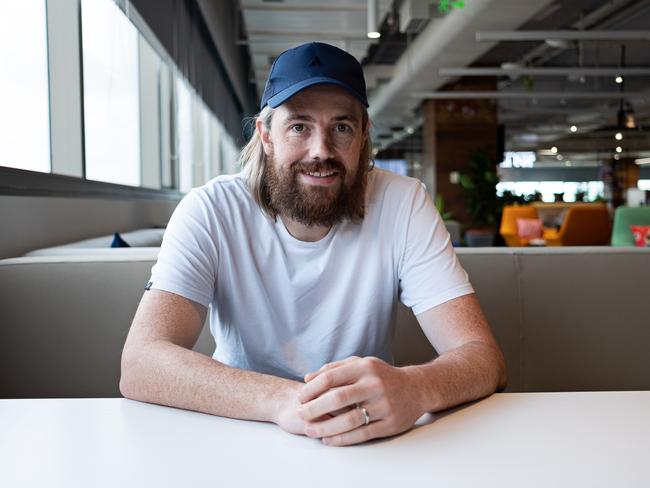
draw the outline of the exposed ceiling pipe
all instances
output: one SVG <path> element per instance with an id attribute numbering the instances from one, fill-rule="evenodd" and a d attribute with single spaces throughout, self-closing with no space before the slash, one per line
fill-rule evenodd
<path id="1" fill-rule="evenodd" d="M 650 0 L 611 0 L 600 7 L 589 13 L 569 27 L 578 31 L 593 30 L 598 29 L 603 30 L 615 25 L 618 20 L 632 15 L 640 9 L 646 9 L 650 4 Z M 554 48 L 547 43 L 543 43 L 522 56 L 518 63 L 529 66 L 543 64 L 568 49 L 568 47 L 558 48 Z"/>
<path id="2" fill-rule="evenodd" d="M 440 76 L 509 76 L 513 75 L 520 76 L 618 76 L 646 76 L 650 75 L 650 68 L 584 68 L 562 67 L 540 68 L 500 68 L 494 67 L 484 68 L 440 68 L 438 72 Z"/>
<path id="3" fill-rule="evenodd" d="M 375 117 L 384 110 L 393 99 L 402 93 L 409 83 L 418 77 L 423 70 L 429 69 L 433 61 L 440 55 L 450 42 L 464 31 L 480 14 L 489 9 L 493 2 L 485 0 L 478 2 L 467 2 L 464 9 L 453 10 L 442 19 L 432 19 L 426 27 L 405 51 L 395 65 L 394 76 L 389 83 L 380 87 L 371 97 L 369 101 L 370 106 L 369 111 L 371 117 Z"/>
<path id="4" fill-rule="evenodd" d="M 476 32 L 476 40 L 480 42 L 503 41 L 535 41 L 558 40 L 583 41 L 650 41 L 650 31 L 612 31 L 608 30 L 602 31 L 571 31 L 567 30 L 563 31 L 510 31 Z"/>
<path id="5" fill-rule="evenodd" d="M 362 12 L 366 10 L 366 6 L 352 3 L 348 4 L 333 4 L 323 3 L 313 4 L 291 3 L 272 2 L 258 3 L 253 3 L 247 2 L 241 4 L 241 9 L 252 11 L 279 11 L 302 12 L 337 12 L 341 11 L 354 12 Z"/>

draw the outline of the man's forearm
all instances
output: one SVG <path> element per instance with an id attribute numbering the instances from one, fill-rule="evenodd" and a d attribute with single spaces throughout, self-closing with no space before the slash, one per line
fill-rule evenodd
<path id="1" fill-rule="evenodd" d="M 415 386 L 421 393 L 420 403 L 423 412 L 433 412 L 442 410 L 489 395 L 505 387 L 506 383 L 506 372 L 504 360 L 500 351 L 482 342 L 472 342 L 455 349 L 448 351 L 431 362 L 422 365 L 410 366 L 403 368 L 412 374 Z"/>
<path id="2" fill-rule="evenodd" d="M 176 407 L 227 417 L 263 421 L 276 421 L 276 415 L 293 391 L 299 387 L 299 383 L 278 377 L 232 368 L 203 355 L 168 342 L 156 341 L 138 348 L 122 360 L 122 376 L 120 382 L 120 391 L 125 397 L 141 401 Z"/>

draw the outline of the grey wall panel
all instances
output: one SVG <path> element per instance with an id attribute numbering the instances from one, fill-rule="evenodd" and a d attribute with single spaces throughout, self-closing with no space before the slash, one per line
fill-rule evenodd
<path id="1" fill-rule="evenodd" d="M 130 260 L 106 262 L 56 262 L 57 258 L 47 259 L 33 258 L 30 264 L 8 265 L 0 266 L 0 296 L 4 302 L 0 310 L 0 349 L 0 398 L 93 397 L 119 397 L 120 362 L 122 349 L 154 260 Z M 210 356 L 214 351 L 214 343 L 206 324 L 194 350 Z"/>
<path id="2" fill-rule="evenodd" d="M 607 247 L 607 255 L 570 253 L 554 255 L 552 260 L 545 254 L 521 255 L 524 326 L 525 391 L 563 391 L 615 389 L 650 389 L 650 319 L 648 303 L 650 296 L 650 253 L 634 253 L 635 249 L 618 252 Z"/>
<path id="3" fill-rule="evenodd" d="M 20 256 L 29 251 L 107 234 L 147 227 L 162 227 L 166 225 L 177 203 L 173 200 L 129 200 L 84 198 L 6 196 L 0 196 L 0 258 Z"/>

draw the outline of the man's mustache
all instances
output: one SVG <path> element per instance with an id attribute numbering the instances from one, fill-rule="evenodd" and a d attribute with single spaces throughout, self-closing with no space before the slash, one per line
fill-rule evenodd
<path id="1" fill-rule="evenodd" d="M 344 165 L 337 160 L 332 159 L 321 161 L 310 161 L 312 162 L 298 161 L 291 164 L 291 169 L 294 173 L 299 172 L 322 172 L 335 171 L 342 175 L 344 175 L 346 171 Z"/>

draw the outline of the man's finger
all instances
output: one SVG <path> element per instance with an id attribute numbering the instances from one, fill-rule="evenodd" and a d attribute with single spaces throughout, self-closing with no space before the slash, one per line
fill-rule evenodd
<path id="1" fill-rule="evenodd" d="M 300 407 L 300 416 L 305 420 L 313 422 L 315 419 L 325 414 L 333 414 L 341 409 L 365 402 L 370 399 L 371 392 L 366 391 L 361 387 L 357 385 L 350 385 L 331 389 L 314 399 L 304 404 Z"/>
<path id="2" fill-rule="evenodd" d="M 312 400 L 327 391 L 334 388 L 347 385 L 355 382 L 358 378 L 359 368 L 356 368 L 354 362 L 322 372 L 315 378 L 302 386 L 298 396 L 299 402 L 304 403 Z"/>
<path id="3" fill-rule="evenodd" d="M 352 356 L 345 359 L 336 361 L 335 362 L 327 363 L 321 367 L 318 371 L 309 373 L 304 377 L 304 382 L 309 382 L 323 372 L 340 366 L 359 359 L 361 358 L 357 356 Z"/>
<path id="4" fill-rule="evenodd" d="M 360 409 L 352 409 L 343 414 L 323 421 L 308 423 L 305 429 L 305 434 L 310 437 L 317 438 L 329 437 L 341 434 L 363 426 L 365 422 L 365 417 Z"/>
<path id="5" fill-rule="evenodd" d="M 376 422 L 372 422 L 366 426 L 362 426 L 356 429 L 337 435 L 322 438 L 322 442 L 327 445 L 334 446 L 344 446 L 362 443 L 375 438 L 384 437 L 390 435 L 386 429 L 385 421 L 380 420 Z"/>

